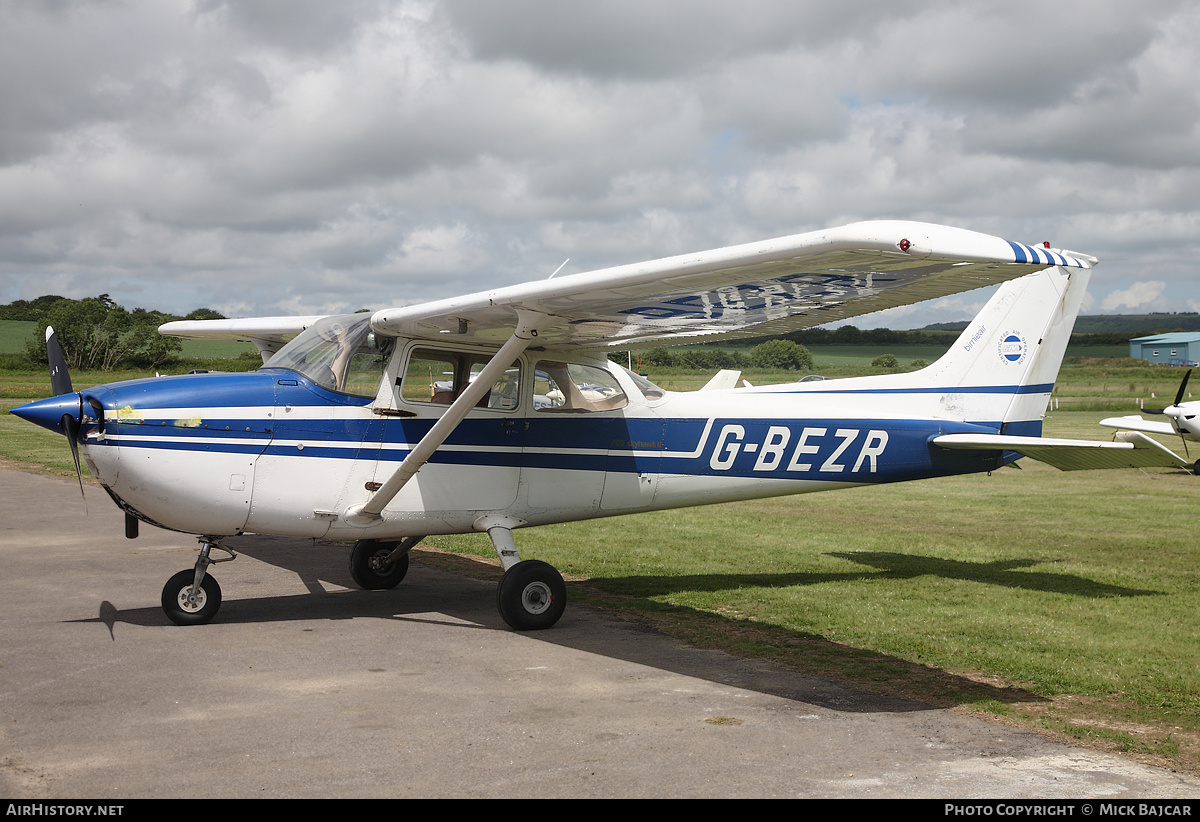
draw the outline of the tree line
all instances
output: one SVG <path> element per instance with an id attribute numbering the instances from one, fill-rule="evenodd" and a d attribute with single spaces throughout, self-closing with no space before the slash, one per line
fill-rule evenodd
<path id="1" fill-rule="evenodd" d="M 226 318 L 220 312 L 202 307 L 183 317 L 138 307 L 128 311 L 106 294 L 77 300 L 51 295 L 0 305 L 0 320 L 32 321 L 38 323 L 38 331 L 26 341 L 26 356 L 35 363 L 46 363 L 45 327 L 54 326 L 70 368 L 82 370 L 111 370 L 118 367 L 159 367 L 178 357 L 183 347 L 179 339 L 160 336 L 156 329 L 163 323 L 180 319 L 197 320 Z M 885 328 L 861 329 L 849 324 L 834 329 L 814 328 L 793 331 L 777 337 L 756 338 L 742 342 L 750 350 L 730 349 L 655 348 L 642 355 L 643 362 L 651 366 L 702 369 L 751 367 L 793 370 L 812 370 L 812 356 L 807 346 L 844 345 L 897 346 L 939 345 L 948 347 L 963 329 L 957 324 L 943 324 L 924 329 L 896 330 Z M 1131 336 L 1143 336 L 1156 331 L 1072 333 L 1072 345 L 1114 345 L 1127 343 Z M 1166 315 L 1171 320 L 1179 320 L 1180 316 Z"/>
<path id="2" fill-rule="evenodd" d="M 706 370 L 717 369 L 744 369 L 752 367 L 769 370 L 787 370 L 810 371 L 814 368 L 812 353 L 804 346 L 790 340 L 772 338 L 759 343 L 746 352 L 735 349 L 662 348 L 651 349 L 640 355 L 639 360 L 643 366 Z M 624 362 L 624 355 L 613 354 L 611 358 L 618 362 Z"/>
<path id="3" fill-rule="evenodd" d="M 18 300 L 0 307 L 0 320 L 32 321 L 38 324 L 38 330 L 26 340 L 26 356 L 32 363 L 47 363 L 45 334 L 47 326 L 54 327 L 69 368 L 73 370 L 112 370 L 119 367 L 140 367 L 157 368 L 176 358 L 182 350 L 181 339 L 161 336 L 157 330 L 161 324 L 177 319 L 224 319 L 222 314 L 207 308 L 199 309 L 184 317 L 141 308 L 129 310 L 118 304 L 107 293 L 76 300 L 54 295 L 43 296 L 30 301 Z"/>
<path id="4" fill-rule="evenodd" d="M 807 346 L 839 345 L 910 346 L 936 345 L 949 347 L 966 327 L 968 323 L 954 324 L 946 323 L 940 327 L 909 330 L 897 330 L 885 328 L 861 329 L 849 324 L 835 329 L 821 328 L 812 328 L 785 333 L 781 338 Z M 1163 330 L 1147 330 L 1125 331 L 1114 330 L 1110 331 L 1085 331 L 1072 333 L 1070 342 L 1074 345 L 1115 345 L 1126 344 L 1131 338 L 1167 332 Z M 1083 317 L 1077 319 L 1076 328 L 1083 324 Z M 762 342 L 760 338 L 748 342 Z M 1188 330 L 1180 327 L 1172 330 Z"/>

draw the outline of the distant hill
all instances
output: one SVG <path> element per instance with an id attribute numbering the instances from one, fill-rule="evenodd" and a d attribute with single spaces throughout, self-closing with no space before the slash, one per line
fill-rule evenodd
<path id="1" fill-rule="evenodd" d="M 1148 314 L 1118 315 L 1081 315 L 1077 318 L 1074 329 L 1075 334 L 1122 334 L 1131 337 L 1178 331 L 1200 331 L 1200 313 L 1152 313 Z M 919 330 L 928 331 L 951 331 L 960 332 L 968 326 L 967 320 L 962 322 L 930 324 Z"/>

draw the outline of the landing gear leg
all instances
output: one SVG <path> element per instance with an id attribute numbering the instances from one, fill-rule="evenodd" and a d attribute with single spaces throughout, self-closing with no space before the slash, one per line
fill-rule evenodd
<path id="1" fill-rule="evenodd" d="M 215 538 L 200 537 L 201 547 L 200 554 L 193 569 L 182 571 L 170 578 L 162 591 L 161 602 L 165 615 L 177 625 L 191 625 L 206 624 L 214 618 L 221 604 L 221 588 L 215 579 L 207 574 L 207 569 L 210 564 L 236 559 L 236 553 L 221 545 Z M 216 559 L 211 557 L 211 551 L 214 547 L 229 554 L 228 558 Z"/>
<path id="2" fill-rule="evenodd" d="M 550 628 L 561 618 L 566 606 L 566 585 L 560 573 L 547 563 L 536 560 L 520 560 L 510 530 L 502 527 L 492 527 L 488 532 L 506 570 L 498 586 L 498 607 L 504 621 L 515 630 L 536 630 Z"/>

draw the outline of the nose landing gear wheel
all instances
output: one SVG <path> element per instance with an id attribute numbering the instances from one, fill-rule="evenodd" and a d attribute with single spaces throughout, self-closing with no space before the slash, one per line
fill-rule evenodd
<path id="1" fill-rule="evenodd" d="M 178 573 L 169 579 L 162 592 L 161 603 L 166 616 L 176 625 L 193 625 L 206 624 L 214 618 L 221 604 L 221 590 L 215 578 L 206 574 L 201 583 L 200 589 L 192 596 L 195 578 L 195 571 L 191 569 Z"/>
<path id="2" fill-rule="evenodd" d="M 502 577 L 498 591 L 498 603 L 501 616 L 508 625 L 516 630 L 537 630 L 552 627 L 563 614 L 566 604 L 566 587 L 562 576 L 549 564 L 536 560 L 525 560 L 513 565 Z"/>

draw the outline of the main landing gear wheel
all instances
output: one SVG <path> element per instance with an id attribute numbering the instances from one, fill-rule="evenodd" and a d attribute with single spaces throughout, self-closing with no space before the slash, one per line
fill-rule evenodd
<path id="1" fill-rule="evenodd" d="M 205 574 L 199 590 L 193 595 L 196 570 L 190 569 L 178 573 L 169 579 L 162 592 L 161 603 L 166 616 L 176 625 L 193 625 L 206 624 L 214 618 L 220 606 L 222 597 L 220 587 L 215 578 Z"/>
<path id="2" fill-rule="evenodd" d="M 360 540 L 355 543 L 350 556 L 350 573 L 355 582 L 365 590 L 383 590 L 393 588 L 403 580 L 409 567 L 409 557 L 407 553 L 402 553 L 389 563 L 388 558 L 400 544 L 399 542 L 381 542 L 373 540 Z"/>
<path id="3" fill-rule="evenodd" d="M 536 560 L 526 560 L 517 563 L 507 570 L 499 583 L 498 596 L 499 610 L 505 622 L 515 630 L 538 630 L 552 627 L 563 614 L 566 604 L 566 588 L 564 580 L 557 570 L 547 563 Z"/>

